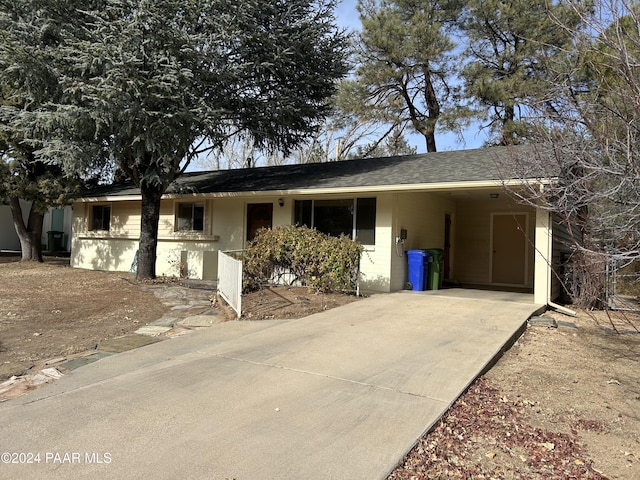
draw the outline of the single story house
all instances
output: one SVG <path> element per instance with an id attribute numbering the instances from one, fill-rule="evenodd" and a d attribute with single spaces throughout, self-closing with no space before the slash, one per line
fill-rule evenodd
<path id="1" fill-rule="evenodd" d="M 509 161 L 515 148 L 523 155 L 528 147 L 493 147 L 479 149 L 324 163 L 261 167 L 244 169 L 187 173 L 162 197 L 158 242 L 157 273 L 161 275 L 178 275 L 181 266 L 191 279 L 217 279 L 217 251 L 242 250 L 258 228 L 292 224 L 305 224 L 332 235 L 344 233 L 360 241 L 366 247 L 361 263 L 361 291 L 389 292 L 404 289 L 407 282 L 407 250 L 439 248 L 444 251 L 444 278 L 462 285 L 510 289 L 533 293 L 535 303 L 547 304 L 561 293 L 551 269 L 558 264 L 565 229 L 548 211 L 516 202 L 508 190 L 530 180 L 545 185 L 554 178 L 504 179 L 500 174 L 502 162 Z M 131 183 L 98 188 L 75 201 L 71 261 L 72 267 L 116 271 L 129 271 L 134 263 L 140 232 L 141 194 Z"/>

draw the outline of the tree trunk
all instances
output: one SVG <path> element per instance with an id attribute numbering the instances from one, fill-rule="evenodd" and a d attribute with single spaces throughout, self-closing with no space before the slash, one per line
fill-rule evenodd
<path id="1" fill-rule="evenodd" d="M 413 125 L 416 130 L 425 137 L 427 152 L 432 153 L 437 152 L 435 133 L 436 127 L 440 114 L 440 106 L 436 92 L 431 79 L 431 73 L 428 67 L 424 67 L 423 73 L 425 85 L 423 91 L 424 98 L 427 108 L 427 114 L 426 119 L 419 118 L 418 109 L 415 107 L 413 98 L 405 86 L 403 86 L 402 93 L 408 108 L 410 118 Z"/>
<path id="2" fill-rule="evenodd" d="M 504 113 L 501 144 L 506 146 L 507 145 L 514 145 L 516 137 L 514 129 L 515 111 L 515 106 L 512 104 L 506 104 L 504 108 Z"/>
<path id="3" fill-rule="evenodd" d="M 433 153 L 437 152 L 437 149 L 435 135 L 435 130 L 437 121 L 437 117 L 434 119 L 429 117 L 426 121 L 422 122 L 418 119 L 412 116 L 411 120 L 415 129 L 424 136 L 426 143 L 427 153 Z"/>
<path id="4" fill-rule="evenodd" d="M 21 246 L 21 253 L 22 251 L 21 261 L 32 261 L 43 262 L 41 241 L 43 224 L 44 214 L 37 211 L 31 205 L 29 213 L 27 224 L 24 223 L 19 197 L 11 197 L 9 200 L 13 221 Z"/>
<path id="5" fill-rule="evenodd" d="M 435 130 L 434 128 L 430 128 L 424 133 L 426 141 L 426 148 L 428 153 L 432 153 L 437 152 L 436 142 L 435 137 Z"/>
<path id="6" fill-rule="evenodd" d="M 437 152 L 436 142 L 435 135 L 435 123 L 429 118 L 426 122 L 422 123 L 418 121 L 414 121 L 414 128 L 425 137 L 427 153 L 433 153 Z"/>
<path id="7" fill-rule="evenodd" d="M 139 244 L 137 271 L 137 279 L 140 280 L 152 279 L 156 278 L 157 241 L 161 198 L 162 194 L 161 187 L 151 186 L 141 186 L 142 201 L 141 216 L 141 230 Z"/>

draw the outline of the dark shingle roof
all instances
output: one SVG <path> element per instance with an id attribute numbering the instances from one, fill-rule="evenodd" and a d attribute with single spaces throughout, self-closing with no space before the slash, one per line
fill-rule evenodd
<path id="1" fill-rule="evenodd" d="M 315 189 L 347 189 L 355 187 L 380 187 L 484 181 L 499 181 L 506 178 L 504 167 L 516 153 L 520 157 L 534 154 L 532 148 L 527 146 L 513 147 L 496 147 L 391 157 L 351 160 L 325 163 L 301 164 L 229 170 L 185 173 L 166 193 L 186 192 L 197 193 L 264 192 Z M 102 187 L 88 192 L 88 196 L 125 195 L 139 195 L 139 190 L 131 184 L 121 184 Z"/>

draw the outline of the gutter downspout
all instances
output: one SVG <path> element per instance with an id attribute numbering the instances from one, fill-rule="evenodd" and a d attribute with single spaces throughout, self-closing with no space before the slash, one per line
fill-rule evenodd
<path id="1" fill-rule="evenodd" d="M 576 317 L 577 316 L 577 312 L 567 308 L 554 303 L 549 300 L 547 303 L 548 306 L 553 309 L 559 311 L 559 312 L 572 317 Z"/>

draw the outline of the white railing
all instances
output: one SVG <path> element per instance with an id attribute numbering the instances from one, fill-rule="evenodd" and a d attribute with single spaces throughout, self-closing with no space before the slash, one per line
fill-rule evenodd
<path id="1" fill-rule="evenodd" d="M 238 318 L 241 316 L 242 309 L 241 305 L 242 293 L 242 261 L 234 258 L 228 254 L 232 252 L 226 252 L 218 251 L 218 280 L 217 287 L 218 293 L 234 310 L 237 314 Z"/>

